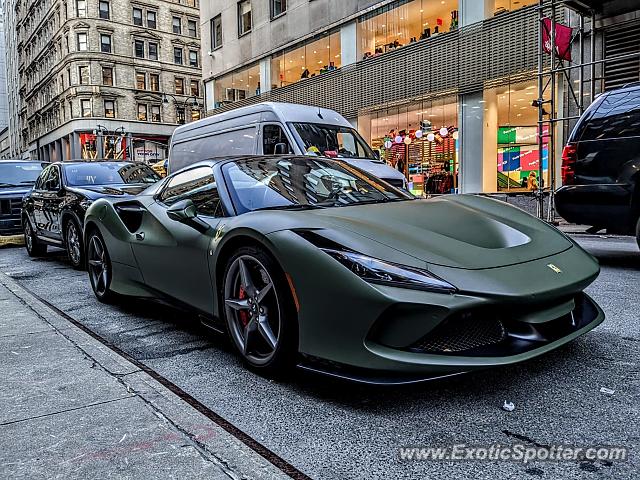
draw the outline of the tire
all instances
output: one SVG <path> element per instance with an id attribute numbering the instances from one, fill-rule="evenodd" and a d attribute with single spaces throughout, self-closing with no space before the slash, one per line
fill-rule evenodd
<path id="1" fill-rule="evenodd" d="M 296 363 L 298 351 L 298 326 L 296 310 L 286 277 L 275 260 L 261 248 L 249 247 L 241 247 L 227 262 L 223 278 L 221 297 L 227 331 L 232 342 L 246 366 L 258 373 L 273 377 L 280 377 L 289 372 Z"/>
<path id="2" fill-rule="evenodd" d="M 68 259 L 74 269 L 79 270 L 84 270 L 86 267 L 84 248 L 82 236 L 82 230 L 74 219 L 70 219 L 65 222 L 63 232 L 64 230 L 64 241 Z"/>
<path id="3" fill-rule="evenodd" d="M 26 216 L 23 220 L 23 226 L 25 241 L 25 245 L 27 252 L 30 257 L 40 257 L 46 255 L 47 251 L 47 245 L 39 241 L 34 232 L 29 219 Z"/>
<path id="4" fill-rule="evenodd" d="M 640 248 L 640 218 L 639 216 L 636 226 L 636 233 L 635 231 L 636 236 L 636 240 L 639 248 Z"/>
<path id="5" fill-rule="evenodd" d="M 116 294 L 111 290 L 112 274 L 112 270 L 110 258 L 103 238 L 97 230 L 92 230 L 87 239 L 86 255 L 87 263 L 87 268 L 92 289 L 97 299 L 101 302 L 106 304 L 113 303 L 116 299 Z"/>

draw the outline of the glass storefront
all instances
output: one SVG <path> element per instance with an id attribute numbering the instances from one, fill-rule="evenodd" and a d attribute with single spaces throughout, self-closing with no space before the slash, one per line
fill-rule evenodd
<path id="1" fill-rule="evenodd" d="M 215 108 L 247 98 L 255 96 L 260 94 L 260 68 L 258 63 L 228 74 L 216 79 L 214 87 Z"/>
<path id="2" fill-rule="evenodd" d="M 392 166 L 405 174 L 409 180 L 410 189 L 415 195 L 455 193 L 457 187 L 459 166 L 458 155 L 458 102 L 454 97 L 415 104 L 405 107 L 379 111 L 369 116 L 361 118 L 357 121 L 367 123 L 361 131 L 370 130 L 370 141 L 373 148 L 378 150 L 382 159 Z"/>
<path id="3" fill-rule="evenodd" d="M 292 84 L 304 79 L 314 77 L 341 67 L 341 51 L 340 32 L 336 31 L 321 35 L 306 43 L 292 48 L 273 56 L 271 60 L 271 88 L 273 89 Z"/>
<path id="4" fill-rule="evenodd" d="M 498 147 L 498 162 L 497 187 L 498 191 L 524 191 L 536 189 L 538 185 L 540 161 L 542 161 L 543 175 L 543 185 L 549 185 L 549 171 L 548 166 L 549 148 L 548 128 L 544 133 L 544 147 L 541 155 L 538 143 L 538 108 L 531 105 L 538 94 L 537 85 L 535 81 L 526 83 L 504 87 L 497 89 L 498 119 L 497 141 Z"/>
<path id="5" fill-rule="evenodd" d="M 496 0 L 495 3 L 494 15 L 497 15 L 509 12 L 525 7 L 538 4 L 538 0 Z"/>
<path id="6" fill-rule="evenodd" d="M 400 0 L 372 12 L 358 20 L 358 54 L 360 59 L 365 59 L 391 51 L 408 44 L 429 38 L 458 28 L 459 23 L 458 10 L 458 0 L 419 0 L 407 1 Z"/>

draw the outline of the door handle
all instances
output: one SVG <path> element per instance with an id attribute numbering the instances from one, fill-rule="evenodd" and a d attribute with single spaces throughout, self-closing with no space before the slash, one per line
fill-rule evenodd
<path id="1" fill-rule="evenodd" d="M 145 233 L 143 232 L 138 232 L 140 233 L 136 233 L 135 236 L 137 241 L 143 241 L 145 238 Z"/>

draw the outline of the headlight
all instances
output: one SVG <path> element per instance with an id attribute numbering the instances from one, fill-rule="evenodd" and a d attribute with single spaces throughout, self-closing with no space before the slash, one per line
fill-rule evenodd
<path id="1" fill-rule="evenodd" d="M 440 293 L 453 293 L 457 290 L 454 286 L 425 270 L 407 266 L 398 265 L 352 252 L 323 248 L 322 250 L 331 256 L 354 273 L 367 282 L 428 291 Z"/>

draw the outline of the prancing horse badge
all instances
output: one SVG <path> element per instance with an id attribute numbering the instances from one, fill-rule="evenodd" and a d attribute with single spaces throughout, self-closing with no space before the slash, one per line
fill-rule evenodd
<path id="1" fill-rule="evenodd" d="M 562 273 L 562 270 L 558 267 L 555 265 L 550 263 L 550 264 L 547 265 L 548 267 L 549 268 L 554 271 L 554 272 L 559 274 Z"/>

